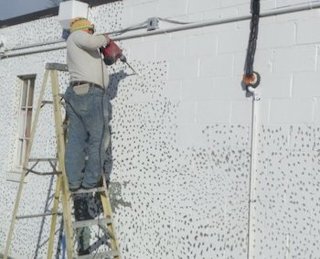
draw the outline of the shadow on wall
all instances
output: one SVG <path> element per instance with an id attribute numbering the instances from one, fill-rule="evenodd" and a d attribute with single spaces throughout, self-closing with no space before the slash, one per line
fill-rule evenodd
<path id="1" fill-rule="evenodd" d="M 110 197 L 112 209 L 113 213 L 114 211 L 121 206 L 127 207 L 131 207 L 131 203 L 126 202 L 122 199 L 121 190 L 122 187 L 120 183 L 110 181 L 112 173 L 113 165 L 112 147 L 112 143 L 111 139 L 112 129 L 109 123 L 112 119 L 113 112 L 112 111 L 112 106 L 111 101 L 116 97 L 118 92 L 118 88 L 120 81 L 133 74 L 128 74 L 122 70 L 119 71 L 110 75 L 110 82 L 106 92 L 105 108 L 106 118 L 106 133 L 108 140 L 105 141 L 108 143 L 106 150 L 106 159 L 104 165 L 104 172 L 106 176 L 107 182 L 110 183 L 109 190 Z"/>
<path id="2" fill-rule="evenodd" d="M 104 165 L 104 172 L 106 176 L 107 182 L 110 182 L 110 178 L 112 173 L 113 163 L 112 150 L 112 146 L 111 135 L 112 131 L 111 127 L 109 123 L 112 119 L 112 107 L 111 100 L 113 100 L 117 95 L 119 83 L 122 79 L 123 79 L 130 75 L 128 74 L 122 70 L 120 72 L 114 73 L 110 75 L 110 82 L 106 92 L 105 107 L 104 112 L 105 110 L 106 128 L 106 141 L 105 139 L 106 147 L 106 159 Z"/>

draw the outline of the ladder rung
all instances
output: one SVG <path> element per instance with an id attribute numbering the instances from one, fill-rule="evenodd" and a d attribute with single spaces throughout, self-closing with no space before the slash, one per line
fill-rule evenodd
<path id="1" fill-rule="evenodd" d="M 26 170 L 27 173 L 32 173 L 40 176 L 53 175 L 57 175 L 62 173 L 61 171 L 57 171 L 45 172 L 41 172 L 26 168 L 23 169 Z"/>
<path id="2" fill-rule="evenodd" d="M 52 161 L 57 161 L 57 158 L 29 158 L 29 160 L 27 161 L 32 162 L 45 162 L 49 161 L 47 162 Z"/>
<path id="3" fill-rule="evenodd" d="M 84 220 L 73 222 L 73 227 L 76 228 L 86 227 L 87 225 L 87 227 L 101 224 L 101 223 L 106 224 L 110 224 L 112 223 L 111 219 L 103 218 L 99 218 L 101 219 L 88 220 Z"/>
<path id="4" fill-rule="evenodd" d="M 93 252 L 89 255 L 78 256 L 77 258 L 80 259 L 104 259 L 118 257 L 120 255 L 119 252 L 115 251 L 109 251 L 107 252 Z"/>
<path id="5" fill-rule="evenodd" d="M 43 100 L 42 103 L 43 105 L 48 104 L 53 104 L 53 101 L 51 100 Z M 60 93 L 59 95 L 61 98 L 64 97 L 64 94 Z"/>
<path id="6" fill-rule="evenodd" d="M 17 221 L 18 220 L 21 219 L 32 218 L 41 217 L 54 215 L 54 213 L 50 212 L 46 213 L 38 214 L 27 215 L 21 216 L 16 216 Z M 62 213 L 60 212 L 58 212 L 57 215 L 62 215 Z"/>
<path id="7" fill-rule="evenodd" d="M 57 171 L 55 172 L 42 172 L 44 173 L 40 172 L 39 173 L 37 172 L 31 172 L 33 173 L 40 176 L 54 175 L 58 175 L 63 173 L 61 171 Z"/>
<path id="8" fill-rule="evenodd" d="M 19 140 L 22 140 L 20 141 L 25 140 L 30 140 L 32 138 L 28 137 L 19 137 Z"/>
<path id="9" fill-rule="evenodd" d="M 53 70 L 64 71 L 68 71 L 68 68 L 66 64 L 56 63 L 46 63 L 45 69 L 46 68 L 48 70 Z"/>
<path id="10" fill-rule="evenodd" d="M 107 191 L 106 188 L 102 187 L 97 187 L 99 188 L 84 189 L 80 189 L 76 191 L 70 193 L 73 194 L 79 194 L 86 193 L 99 192 L 103 192 Z"/>
<path id="11" fill-rule="evenodd" d="M 42 103 L 43 104 L 53 104 L 53 101 L 49 100 L 51 101 L 47 100 L 43 100 Z"/>

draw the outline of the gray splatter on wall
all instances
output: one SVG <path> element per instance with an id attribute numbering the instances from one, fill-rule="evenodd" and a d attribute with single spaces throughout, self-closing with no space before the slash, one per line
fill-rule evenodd
<path id="1" fill-rule="evenodd" d="M 36 74 L 35 97 L 37 101 L 43 77 L 45 63 L 48 57 L 47 53 L 33 55 L 32 57 L 7 59 L 2 61 L 1 74 L 5 76 L 3 81 L 2 94 L 1 96 L 4 110 L 5 118 L 1 121 L 1 125 L 4 125 L 2 141 L 5 148 L 1 157 L 1 182 L 3 187 L 1 197 L 1 222 L 3 222 L 1 229 L 1 246 L 3 248 L 8 229 L 18 184 L 7 179 L 18 179 L 12 171 L 16 170 L 15 163 L 17 148 L 18 121 L 21 84 L 17 76 L 23 75 Z M 46 250 L 43 246 L 47 237 L 48 227 L 49 221 L 41 218 L 36 219 L 26 219 L 17 221 L 12 252 L 14 254 L 28 258 L 33 258 L 36 252 L 38 256 L 44 255 Z M 28 215 L 47 212 L 46 203 L 49 190 L 52 194 L 53 183 L 49 177 L 43 177 L 35 176 L 31 174 L 27 178 L 21 203 L 18 215 Z M 55 157 L 55 145 L 52 108 L 46 105 L 41 112 L 33 149 L 31 155 L 34 158 Z M 49 164 L 41 164 L 34 169 L 36 170 L 45 171 L 51 171 Z M 64 52 L 60 51 L 56 53 L 56 62 L 64 62 Z M 49 100 L 49 92 L 46 92 L 45 100 Z M 63 79 L 67 79 L 66 74 Z"/>
<path id="2" fill-rule="evenodd" d="M 309 125 L 301 125 L 297 126 L 262 126 L 260 131 L 259 142 L 259 171 L 257 175 L 257 183 L 256 188 L 258 192 L 256 209 L 257 211 L 256 219 L 257 224 L 255 229 L 256 233 L 255 243 L 257 251 L 257 256 L 263 257 L 267 254 L 275 258 L 281 258 L 290 255 L 294 258 L 318 258 L 320 253 L 318 241 L 318 237 L 320 232 L 318 216 L 319 192 L 320 176 L 319 152 L 315 147 L 319 142 L 318 133 L 320 128 Z"/>
<path id="3" fill-rule="evenodd" d="M 211 258 L 220 257 L 227 253 L 236 256 L 246 256 L 248 179 L 248 168 L 250 163 L 249 144 L 250 129 L 244 125 L 208 125 L 202 129 L 202 134 L 208 146 L 181 148 L 177 143 L 177 112 L 180 101 L 172 101 L 163 95 L 164 78 L 167 70 L 166 62 L 151 62 L 147 64 L 133 63 L 136 69 L 143 72 L 142 76 L 130 75 L 117 82 L 117 95 L 112 101 L 112 114 L 111 127 L 112 131 L 113 181 L 128 182 L 122 189 L 122 199 L 130 202 L 130 207 L 116 209 L 117 221 L 120 231 L 120 243 L 124 250 L 124 258 Z M 131 72 L 127 69 L 119 74 Z"/>

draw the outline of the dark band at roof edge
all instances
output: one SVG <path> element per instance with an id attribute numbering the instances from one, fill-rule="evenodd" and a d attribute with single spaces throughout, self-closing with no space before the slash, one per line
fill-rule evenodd
<path id="1" fill-rule="evenodd" d="M 0 28 L 2 28 L 15 25 L 20 24 L 27 22 L 33 21 L 35 20 L 58 15 L 59 9 L 59 7 L 54 7 L 38 11 L 31 13 L 15 17 L 3 20 L 0 20 Z M 123 1 L 121 0 L 81 0 L 81 2 L 89 3 L 89 7 L 92 7 L 100 5 L 118 1 Z"/>

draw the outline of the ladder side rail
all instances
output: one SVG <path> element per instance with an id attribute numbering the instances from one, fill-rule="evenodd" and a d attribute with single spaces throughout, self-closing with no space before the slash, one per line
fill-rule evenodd
<path id="1" fill-rule="evenodd" d="M 6 244 L 4 252 L 4 259 L 7 259 L 8 257 L 9 252 L 13 234 L 15 225 L 16 218 L 18 211 L 23 189 L 24 181 L 26 174 L 27 170 L 26 172 L 25 167 L 26 169 L 28 164 L 32 146 L 35 134 L 42 103 L 43 98 L 48 79 L 48 71 L 46 71 L 44 75 L 44 77 L 39 96 L 36 110 L 30 133 L 30 139 L 29 144 L 27 148 L 26 153 L 23 164 L 23 170 L 21 174 L 19 185 L 15 202 L 8 234 L 6 242 Z"/>
<path id="2" fill-rule="evenodd" d="M 107 228 L 111 238 L 111 247 L 112 251 L 117 251 L 120 253 L 115 256 L 117 259 L 121 259 L 119 246 L 114 227 L 114 222 L 112 218 L 112 214 L 110 213 L 111 209 L 109 198 L 106 192 L 101 194 L 101 200 L 104 212 L 104 217 L 109 218 L 112 222 L 112 224 L 107 224 Z"/>
<path id="3" fill-rule="evenodd" d="M 53 101 L 54 115 L 55 119 L 56 139 L 57 143 L 58 165 L 58 171 L 61 171 L 62 181 L 61 187 L 62 193 L 62 201 L 63 211 L 64 227 L 66 235 L 67 251 L 68 258 L 72 258 L 74 250 L 73 243 L 73 230 L 71 216 L 72 215 L 71 210 L 70 204 L 71 196 L 69 191 L 68 184 L 65 167 L 65 142 L 63 126 L 63 122 L 61 112 L 61 98 L 59 94 L 59 90 L 58 77 L 57 70 L 51 70 L 51 80 Z"/>
<path id="4" fill-rule="evenodd" d="M 62 175 L 60 173 L 57 177 L 56 184 L 56 189 L 53 198 L 53 207 L 52 207 L 50 215 L 52 215 L 51 219 L 50 232 L 49 236 L 48 247 L 47 258 L 50 259 L 52 258 L 53 252 L 54 241 L 55 233 L 55 229 L 57 222 L 57 218 L 59 214 L 58 210 L 59 208 L 59 202 L 60 200 Z M 52 169 L 57 172 L 57 163 L 54 164 L 52 160 L 49 160 L 49 163 Z"/>
<path id="5" fill-rule="evenodd" d="M 106 184 L 106 180 L 104 174 L 102 178 L 103 180 L 103 187 L 105 188 L 105 192 L 100 193 L 101 201 L 103 207 L 103 211 L 104 217 L 111 220 L 112 224 L 107 224 L 108 231 L 111 237 L 111 247 L 112 251 L 117 251 L 118 253 L 114 255 L 115 258 L 120 259 L 121 259 L 121 257 L 118 240 L 117 237 L 114 225 L 114 222 L 112 214 L 112 209 L 109 196 L 108 191 Z"/>
<path id="6" fill-rule="evenodd" d="M 56 188 L 55 192 L 54 197 L 53 207 L 51 212 L 52 214 L 50 230 L 48 246 L 47 258 L 50 259 L 52 258 L 53 254 L 53 250 L 55 233 L 55 229 L 57 221 L 58 211 L 59 204 L 61 191 L 62 179 L 62 175 L 58 175 L 58 177 L 56 183 Z"/>

